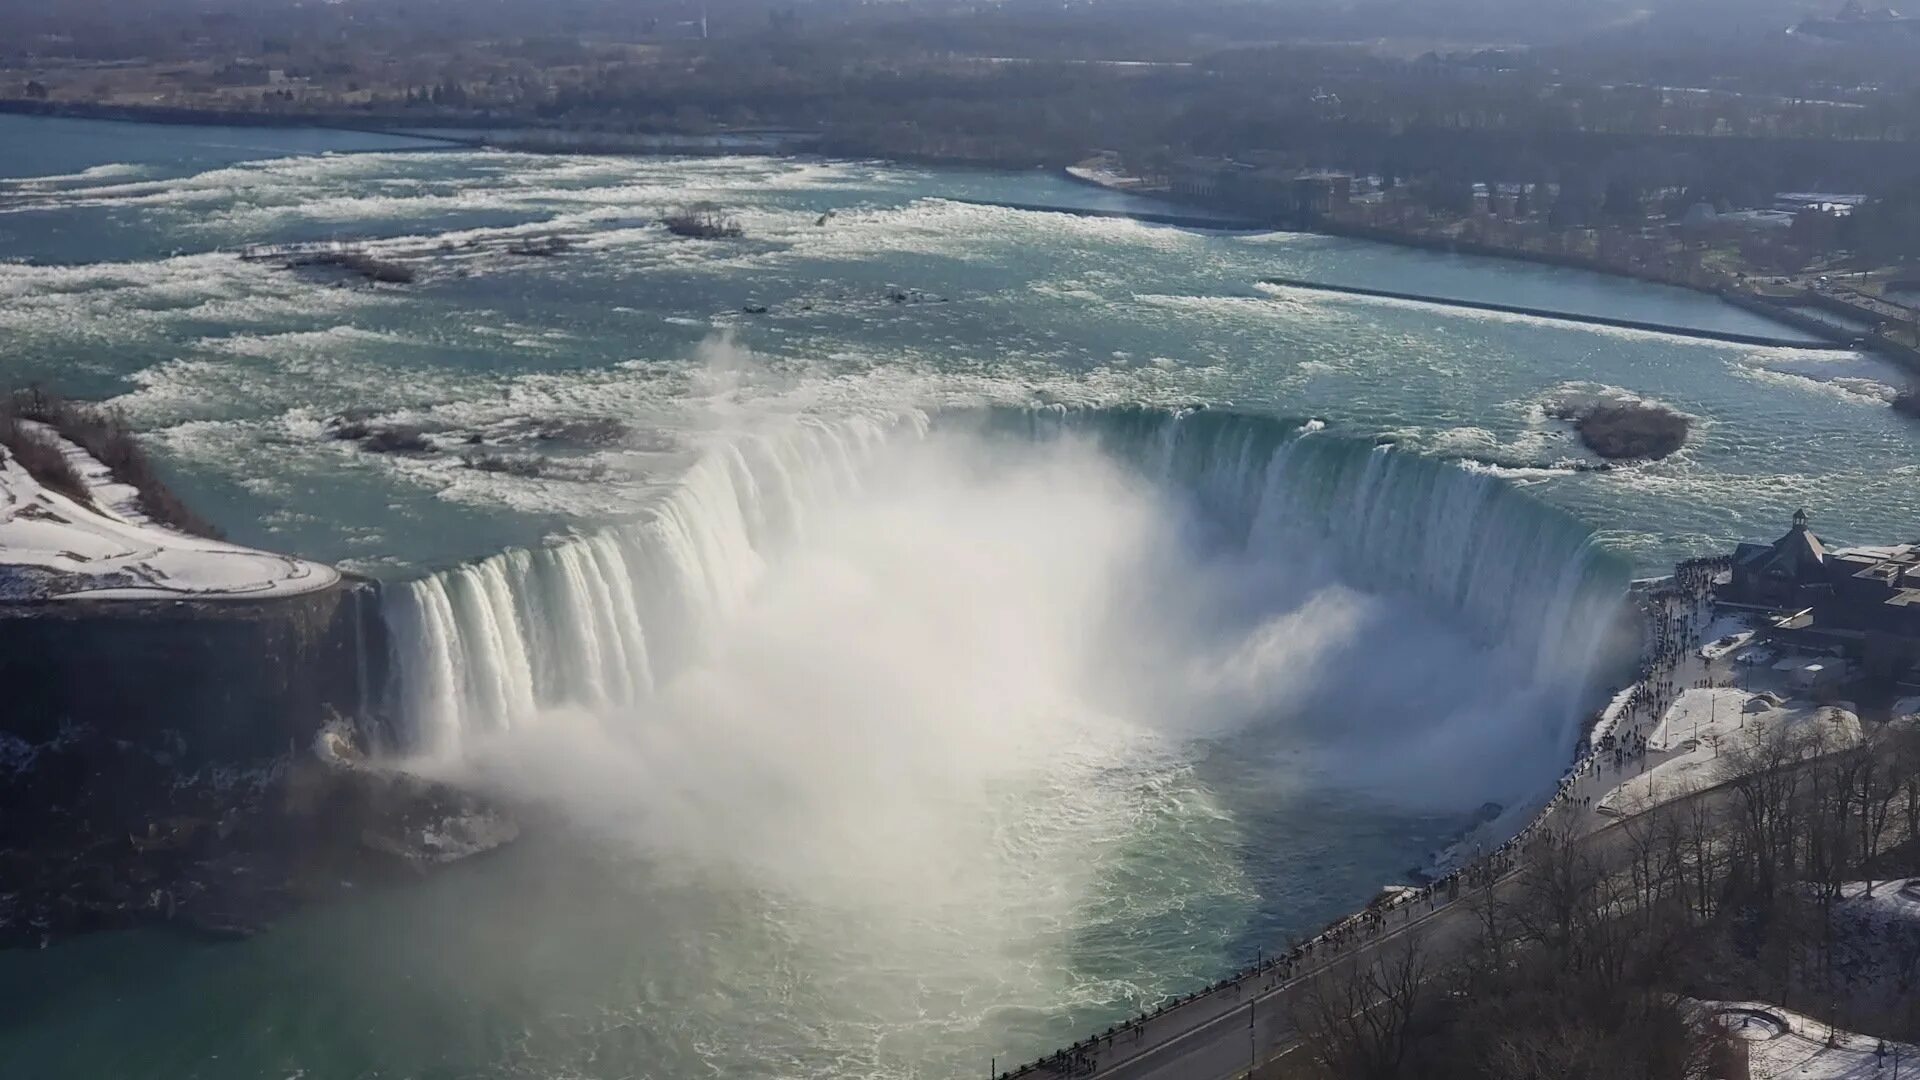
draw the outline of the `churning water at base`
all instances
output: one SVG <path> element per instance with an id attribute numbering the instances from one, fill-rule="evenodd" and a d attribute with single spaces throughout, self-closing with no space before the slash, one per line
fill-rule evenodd
<path id="1" fill-rule="evenodd" d="M 648 985 L 630 993 L 656 1075 L 940 1075 L 981 1067 L 989 1053 L 1030 1053 L 1213 975 L 1328 911 L 1328 882 L 1350 905 L 1378 883 L 1377 858 L 1415 859 L 1484 799 L 1521 800 L 1548 786 L 1576 736 L 1577 718 L 1625 585 L 1625 569 L 1570 518 L 1485 475 L 1286 422 L 1217 412 L 987 410 L 834 423 L 816 419 L 713 451 L 647 520 L 485 560 L 389 589 L 398 747 L 422 763 L 552 810 L 610 853 L 621 888 Z"/>

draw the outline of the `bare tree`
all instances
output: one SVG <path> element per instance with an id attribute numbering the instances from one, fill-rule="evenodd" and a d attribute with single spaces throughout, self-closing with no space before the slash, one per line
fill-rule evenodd
<path id="1" fill-rule="evenodd" d="M 1308 986 L 1295 1005 L 1294 1021 L 1315 1061 L 1328 1075 L 1346 1080 L 1394 1080 L 1408 1074 L 1415 1022 L 1421 1011 L 1429 967 L 1423 944 L 1411 933 L 1376 958 L 1361 957 L 1325 973 Z"/>

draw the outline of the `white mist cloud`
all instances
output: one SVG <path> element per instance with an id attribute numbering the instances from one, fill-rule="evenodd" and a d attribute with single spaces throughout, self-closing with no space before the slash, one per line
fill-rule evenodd
<path id="1" fill-rule="evenodd" d="M 1069 772 L 1124 767 L 1154 734 L 1151 724 L 1093 693 L 1103 678 L 1102 638 L 1114 598 L 1137 573 L 1164 507 L 1110 463 L 1080 448 L 1058 447 L 1018 466 L 982 463 L 970 443 L 940 440 L 907 448 L 870 477 L 863 493 L 810 516 L 805 537 L 772 558 L 747 603 L 686 669 L 664 676 L 654 699 L 614 715 L 563 712 L 482 750 L 485 773 L 529 796 L 560 801 L 650 848 L 697 860 L 733 863 L 793 884 L 863 890 L 951 890 L 959 879 L 992 875 L 998 801 L 1023 799 Z"/>
<path id="2" fill-rule="evenodd" d="M 634 916 L 635 934 L 691 934 L 669 967 L 693 995 L 672 1008 L 728 1029 L 737 991 L 773 1021 L 816 1008 L 825 1028 L 804 1039 L 893 1075 L 960 1046 L 1003 1046 L 1022 1020 L 1157 992 L 1218 970 L 1264 899 L 1255 881 L 1298 873 L 1310 897 L 1323 867 L 1269 865 L 1267 828 L 1347 836 L 1342 819 L 1297 808 L 1369 800 L 1398 810 L 1466 810 L 1549 780 L 1565 729 L 1519 659 L 1475 643 L 1420 603 L 1355 587 L 1323 541 L 1272 542 L 1244 552 L 1183 492 L 1167 490 L 1085 442 L 999 440 L 944 428 L 924 437 L 906 428 L 864 457 L 827 438 L 768 444 L 705 476 L 680 506 L 714 530 L 669 559 L 629 558 L 699 576 L 678 602 L 644 605 L 656 689 L 633 705 L 548 707 L 489 734 L 472 722 L 458 743 L 467 776 L 594 834 L 676 895 L 724 898 L 725 912 Z M 552 619 L 593 599 L 522 598 L 522 617 Z M 758 523 L 791 515 L 797 535 L 770 542 Z M 780 503 L 784 491 L 810 491 L 802 513 Z M 746 361 L 726 345 L 715 367 Z M 841 478 L 814 485 L 809 469 Z"/>
<path id="3" fill-rule="evenodd" d="M 1418 605 L 1344 584 L 1327 553 L 1307 548 L 1242 553 L 1218 542 L 1182 494 L 1159 490 L 1091 447 L 1071 440 L 1011 447 L 949 432 L 889 449 L 854 494 L 813 509 L 802 536 L 769 552 L 744 602 L 719 627 L 648 627 L 652 638 L 701 635 L 691 663 L 662 674 L 654 697 L 618 711 L 562 709 L 471 750 L 482 774 L 523 797 L 559 803 L 576 817 L 658 855 L 729 868 L 800 890 L 883 899 L 991 894 L 1031 871 L 1007 850 L 1008 830 L 1029 827 L 1022 815 L 1053 814 L 1072 843 L 1114 842 L 1136 809 L 1108 789 L 1108 779 L 1144 762 L 1191 761 L 1205 741 L 1257 729 L 1249 745 L 1329 786 L 1376 790 L 1382 799 L 1423 810 L 1460 809 L 1550 777 L 1562 732 L 1513 660 L 1468 640 Z M 1070 900 L 1075 873 L 1045 886 Z"/>

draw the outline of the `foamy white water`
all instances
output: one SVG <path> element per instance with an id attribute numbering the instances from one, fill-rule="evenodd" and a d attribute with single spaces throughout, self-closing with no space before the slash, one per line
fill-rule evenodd
<path id="1" fill-rule="evenodd" d="M 456 759 L 478 738 L 539 724 L 545 711 L 578 707 L 611 723 L 642 724 L 661 686 L 720 647 L 773 564 L 810 544 L 808 521 L 875 498 L 862 487 L 870 472 L 896 474 L 919 455 L 998 456 L 1013 446 L 1041 456 L 1086 444 L 1162 498 L 1175 535 L 1146 544 L 1160 555 L 1132 569 L 1143 577 L 1167 576 L 1154 595 L 1174 598 L 1208 583 L 1188 562 L 1220 559 L 1248 576 L 1253 593 L 1277 580 L 1273 595 L 1282 614 L 1329 586 L 1418 613 L 1505 671 L 1514 708 L 1474 732 L 1449 732 L 1467 755 L 1498 745 L 1507 764 L 1522 754 L 1534 763 L 1520 787 L 1455 796 L 1513 799 L 1544 779 L 1570 747 L 1624 587 L 1626 565 L 1598 547 L 1587 528 L 1494 477 L 1279 421 L 1219 412 L 992 410 L 874 421 L 811 422 L 710 452 L 646 517 L 389 586 L 386 603 L 394 650 L 396 746 L 407 753 Z M 1187 710 L 1217 694 L 1214 685 L 1184 685 L 1160 707 Z M 1175 608 L 1147 616 L 1175 626 L 1208 621 L 1207 613 Z M 1177 653 L 1158 658 L 1170 674 L 1211 660 Z M 1214 621 L 1263 624 L 1277 612 L 1252 611 Z M 994 527 L 1023 534 L 1046 524 L 1009 518 Z M 1129 627 L 1120 637 L 1160 639 L 1167 627 Z M 1256 696 L 1244 705 L 1271 715 L 1290 705 Z M 1102 597 L 1082 614 L 1090 626 L 1116 598 Z M 937 474 L 891 478 L 907 488 L 944 479 Z M 1303 655 L 1279 661 L 1326 663 L 1296 643 Z M 990 606 L 1003 598 L 983 591 L 976 601 Z M 1276 699 L 1308 690 L 1268 688 Z M 1435 699 L 1431 711 L 1462 704 Z M 911 606 L 908 597 L 873 603 Z"/>

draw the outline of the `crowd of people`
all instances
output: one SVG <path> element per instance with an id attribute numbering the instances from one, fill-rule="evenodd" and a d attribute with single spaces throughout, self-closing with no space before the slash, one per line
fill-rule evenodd
<path id="1" fill-rule="evenodd" d="M 1261 959 L 1253 966 L 1196 992 L 1170 1000 L 1119 1025 L 1001 1077 L 1005 1080 L 1037 1070 L 1060 1076 L 1091 1076 L 1098 1062 L 1093 1054 L 1120 1041 L 1140 1042 L 1149 1022 L 1202 996 L 1253 985 L 1255 996 L 1269 992 L 1357 945 L 1376 939 L 1389 929 L 1397 912 L 1401 925 L 1413 923 L 1415 910 L 1434 911 L 1466 891 L 1489 887 L 1515 870 L 1522 853 L 1562 809 L 1591 807 L 1592 794 L 1582 794 L 1585 780 L 1644 766 L 1650 731 L 1678 697 L 1683 680 L 1694 686 L 1711 685 L 1712 678 L 1705 664 L 1698 675 L 1688 676 L 1689 660 L 1702 646 L 1700 628 L 1711 611 L 1715 581 L 1730 568 L 1730 558 L 1716 557 L 1677 563 L 1675 575 L 1646 596 L 1653 605 L 1651 634 L 1634 683 L 1610 718 L 1604 712 L 1577 750 L 1574 763 L 1561 777 L 1554 795 L 1527 827 L 1489 852 L 1423 886 L 1400 890 L 1337 922 L 1283 954 Z"/>

